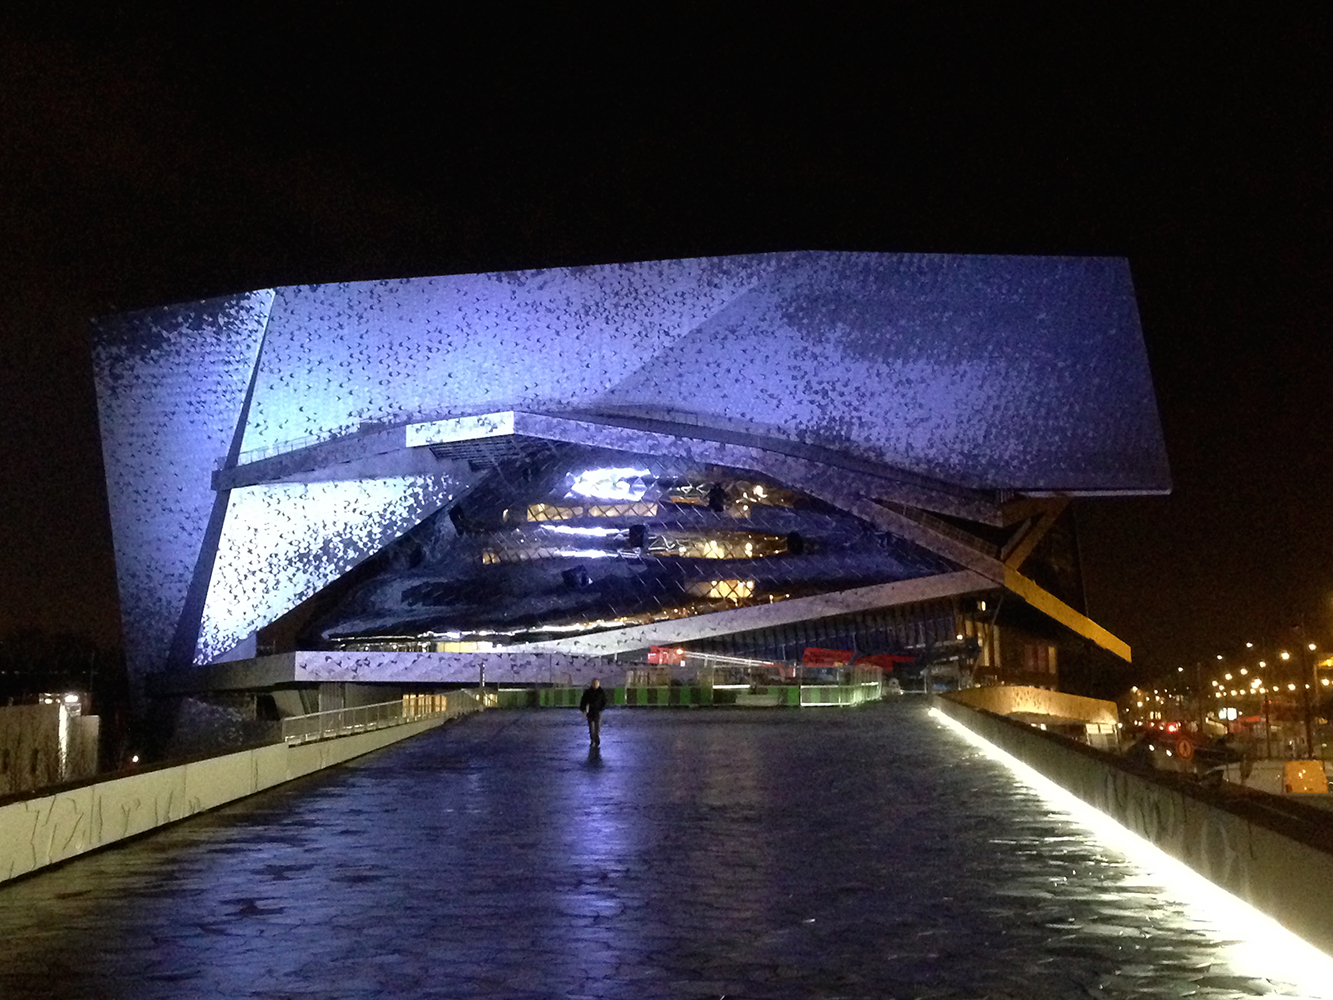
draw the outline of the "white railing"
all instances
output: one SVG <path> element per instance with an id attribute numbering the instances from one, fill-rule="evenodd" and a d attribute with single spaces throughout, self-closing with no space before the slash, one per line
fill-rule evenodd
<path id="1" fill-rule="evenodd" d="M 419 695 L 405 695 L 400 700 L 287 717 L 282 720 L 282 736 L 285 743 L 294 744 L 332 738 L 434 718 L 451 718 L 481 710 L 486 704 L 480 692 L 466 689 L 447 694 Z"/>
<path id="2" fill-rule="evenodd" d="M 235 465 L 239 467 L 264 459 L 297 451 L 342 438 L 356 436 L 344 433 L 340 435 L 310 435 L 277 442 L 238 453 Z M 216 457 L 214 464 L 215 469 L 222 469 L 228 466 L 228 456 Z"/>
<path id="3" fill-rule="evenodd" d="M 805 707 L 830 706 L 852 706 L 879 700 L 883 697 L 883 681 L 878 671 L 854 670 L 853 675 L 847 682 L 839 685 L 816 685 L 802 686 L 800 692 L 800 706 Z"/>

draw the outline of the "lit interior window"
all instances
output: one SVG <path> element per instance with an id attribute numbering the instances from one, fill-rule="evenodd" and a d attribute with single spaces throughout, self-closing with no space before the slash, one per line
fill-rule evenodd
<path id="1" fill-rule="evenodd" d="M 582 517 L 597 518 L 633 517 L 652 518 L 658 516 L 658 504 L 650 502 L 581 505 L 561 505 L 542 503 L 531 504 L 527 509 L 527 519 L 532 522 L 548 522 L 569 520 Z"/>
<path id="2" fill-rule="evenodd" d="M 652 556 L 712 559 L 746 559 L 772 556 L 786 553 L 789 548 L 788 539 L 784 536 L 750 532 L 729 533 L 718 536 L 711 536 L 682 531 L 673 531 L 649 536 L 647 547 Z"/>
<path id="3" fill-rule="evenodd" d="M 716 600 L 724 600 L 739 601 L 747 599 L 753 596 L 755 585 L 755 580 L 714 580 L 690 585 L 688 589 L 690 593 Z"/>
<path id="4" fill-rule="evenodd" d="M 652 476 L 649 469 L 627 468 L 587 469 L 578 475 L 569 489 L 569 495 L 613 501 L 637 501 L 643 498 L 647 489 L 646 478 Z"/>

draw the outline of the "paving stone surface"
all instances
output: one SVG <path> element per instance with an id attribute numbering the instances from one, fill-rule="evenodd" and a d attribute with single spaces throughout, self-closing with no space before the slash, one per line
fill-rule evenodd
<path id="1" fill-rule="evenodd" d="M 1049 998 L 1291 995 L 1231 961 L 1229 947 L 1202 918 L 1164 897 L 1127 862 L 928 717 L 920 699 L 849 710 L 616 710 L 605 716 L 601 753 L 589 751 L 582 719 L 572 710 L 489 712 L 144 838 L 0 888 L 0 997 L 268 998 L 470 997 L 559 998 Z"/>

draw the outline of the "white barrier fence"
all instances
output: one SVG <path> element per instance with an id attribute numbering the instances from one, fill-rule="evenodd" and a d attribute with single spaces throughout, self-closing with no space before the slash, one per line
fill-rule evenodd
<path id="1" fill-rule="evenodd" d="M 844 685 L 803 686 L 800 690 L 800 703 L 802 707 L 839 706 L 852 706 L 879 700 L 883 697 L 883 688 L 881 682 L 877 680 L 862 680 Z"/>
<path id="2" fill-rule="evenodd" d="M 482 695 L 474 690 L 464 689 L 446 694 L 405 695 L 399 700 L 288 717 L 282 720 L 282 738 L 285 743 L 297 744 L 360 733 L 427 719 L 448 719 L 481 710 L 484 706 Z"/>

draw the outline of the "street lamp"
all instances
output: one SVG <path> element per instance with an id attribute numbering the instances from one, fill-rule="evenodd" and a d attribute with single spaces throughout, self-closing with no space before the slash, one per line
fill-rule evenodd
<path id="1" fill-rule="evenodd" d="M 1314 698 L 1311 692 L 1314 685 L 1310 682 L 1316 679 L 1315 661 L 1314 654 L 1317 649 L 1316 642 L 1307 642 L 1306 649 L 1308 650 L 1302 670 L 1303 678 L 1303 695 L 1305 715 L 1305 724 L 1307 751 L 1307 758 L 1314 759 L 1316 755 L 1315 751 L 1313 718 L 1314 714 Z M 1304 634 L 1304 624 L 1302 620 L 1301 630 Z"/>
<path id="2" fill-rule="evenodd" d="M 1260 690 L 1264 697 L 1263 707 L 1264 711 L 1265 745 L 1265 759 L 1272 759 L 1271 737 L 1270 686 L 1259 680 Z M 1266 661 L 1260 660 L 1258 665 L 1261 669 L 1266 667 Z"/>

